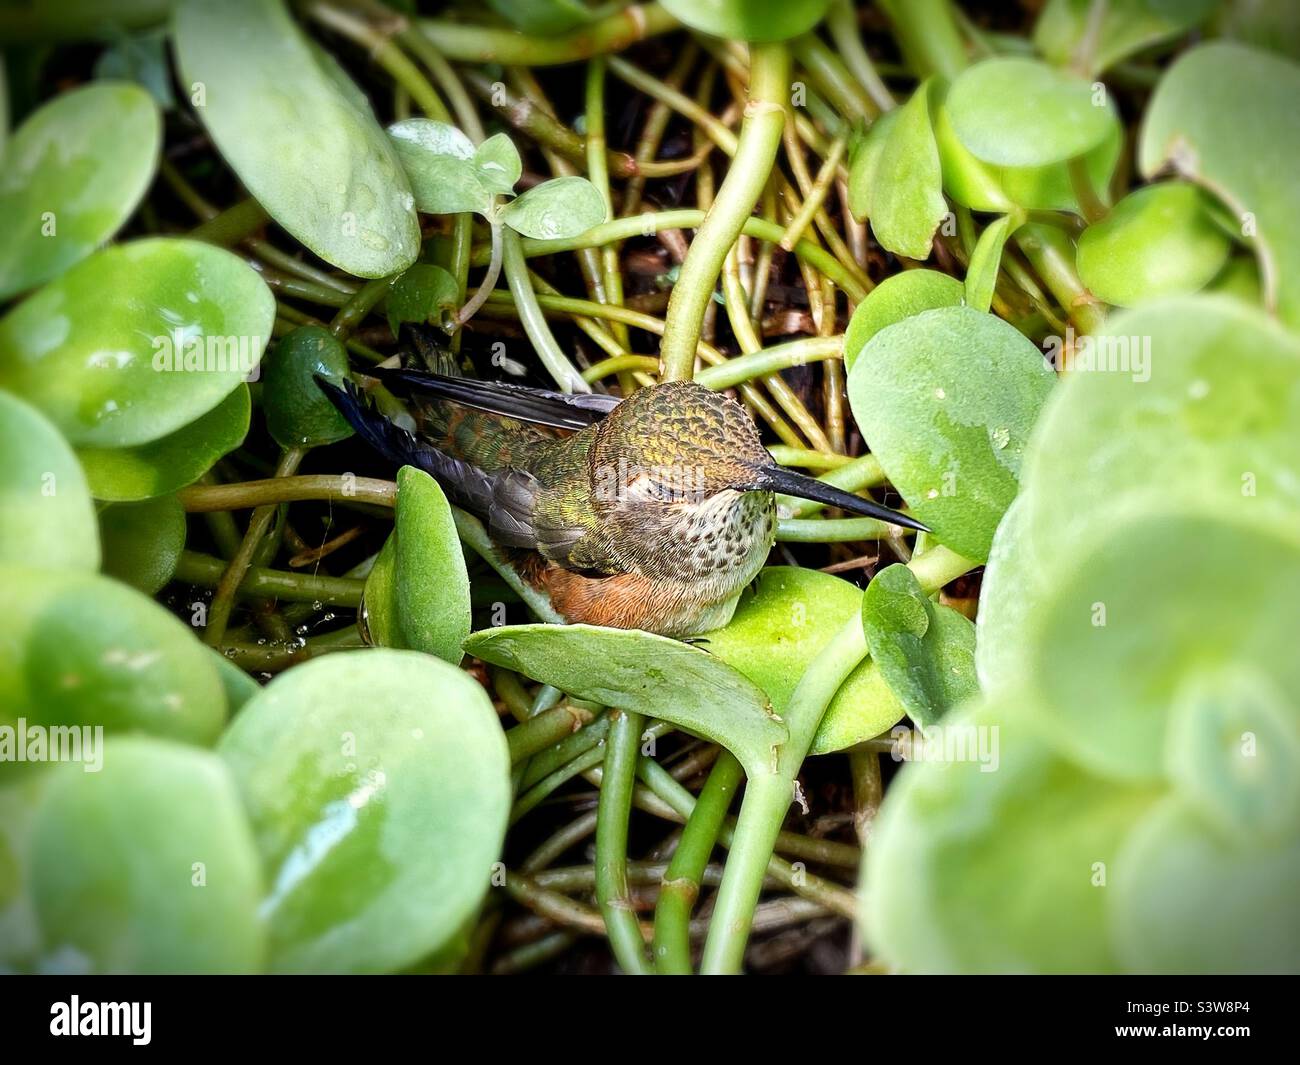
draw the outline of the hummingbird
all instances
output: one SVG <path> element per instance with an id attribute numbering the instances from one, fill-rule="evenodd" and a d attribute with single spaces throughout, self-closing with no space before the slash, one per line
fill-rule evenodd
<path id="1" fill-rule="evenodd" d="M 777 464 L 762 443 L 756 426 L 737 401 L 690 381 L 672 382 L 641 388 L 624 399 L 602 394 L 564 394 L 517 384 L 448 376 L 413 369 L 366 369 L 411 406 L 414 429 L 382 415 L 349 379 L 340 387 L 318 376 L 317 382 L 365 443 L 389 460 L 423 469 L 438 481 L 452 502 L 479 517 L 525 581 L 544 592 L 565 622 L 640 629 L 676 638 L 695 636 L 727 624 L 743 590 L 759 575 L 776 537 L 776 493 L 784 493 L 917 530 L 929 530 L 915 519 Z"/>

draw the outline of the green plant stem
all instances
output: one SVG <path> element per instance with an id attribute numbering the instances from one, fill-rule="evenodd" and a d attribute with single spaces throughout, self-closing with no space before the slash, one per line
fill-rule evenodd
<path id="1" fill-rule="evenodd" d="M 658 973 L 683 975 L 690 973 L 689 925 L 691 913 L 698 896 L 704 872 L 717 842 L 718 834 L 735 793 L 744 778 L 744 768 L 730 752 L 723 751 L 719 756 L 692 810 L 664 878 L 655 910 L 653 953 Z"/>
<path id="2" fill-rule="evenodd" d="M 442 55 L 453 62 L 540 66 L 557 65 L 589 59 L 594 56 L 622 50 L 639 41 L 677 28 L 678 22 L 656 3 L 635 5 L 590 23 L 572 32 L 544 37 L 527 36 L 509 29 L 498 29 L 439 19 L 418 19 L 414 27 L 429 39 Z"/>
<path id="3" fill-rule="evenodd" d="M 371 280 L 365 283 L 346 303 L 338 312 L 330 323 L 329 329 L 340 340 L 345 339 L 360 323 L 389 293 L 400 274 L 395 274 L 390 276 Z"/>
<path id="4" fill-rule="evenodd" d="M 662 381 L 691 380 L 701 328 L 727 253 L 740 235 L 757 202 L 772 170 L 786 119 L 786 103 L 789 90 L 790 56 L 784 43 L 752 45 L 749 99 L 734 159 L 712 205 L 695 236 L 672 291 L 661 349 Z"/>
<path id="5" fill-rule="evenodd" d="M 826 24 L 835 47 L 844 63 L 881 113 L 890 110 L 896 105 L 892 95 L 881 79 L 863 44 L 859 30 L 856 6 L 852 0 L 833 0 L 827 15 Z"/>
<path id="6" fill-rule="evenodd" d="M 577 237 L 552 240 L 526 238 L 520 241 L 523 255 L 528 258 L 576 250 L 586 247 L 597 247 L 639 236 L 649 236 L 666 229 L 701 229 L 707 212 L 696 209 L 678 209 L 669 211 L 652 212 L 621 218 L 593 227 Z M 819 272 L 828 276 L 855 302 L 861 302 L 868 292 L 846 267 L 825 249 L 807 240 L 801 240 L 794 248 L 795 255 L 805 260 Z M 764 218 L 750 217 L 745 219 L 740 231 L 749 236 L 775 244 L 780 242 L 785 232 L 784 226 Z M 472 261 L 475 265 L 485 265 L 489 257 L 488 248 L 475 251 Z"/>
<path id="7" fill-rule="evenodd" d="M 547 710 L 508 730 L 506 736 L 512 764 L 517 763 L 562 740 L 590 721 L 592 717 L 591 712 L 566 704 Z"/>
<path id="8" fill-rule="evenodd" d="M 884 10 L 893 25 L 894 35 L 909 66 L 918 79 L 937 74 L 949 80 L 953 79 L 967 66 L 967 58 L 960 34 L 947 0 L 880 0 L 879 6 Z"/>
<path id="9" fill-rule="evenodd" d="M 275 673 L 324 654 L 361 648 L 365 644 L 354 625 L 303 640 L 273 641 L 262 643 L 250 643 L 242 641 L 224 641 L 214 648 L 240 668 L 251 673 Z"/>
<path id="10" fill-rule="evenodd" d="M 428 37 L 412 28 L 408 27 L 397 34 L 397 40 L 422 62 L 436 80 L 455 115 L 455 121 L 473 142 L 480 143 L 485 137 L 485 132 L 471 98 L 451 65 Z M 429 114 L 430 118 L 439 118 L 438 114 Z"/>
<path id="11" fill-rule="evenodd" d="M 799 682 L 783 715 L 790 737 L 778 749 L 776 771 L 749 778 L 704 949 L 700 971 L 707 973 L 739 973 L 763 879 L 787 810 L 794 797 L 795 780 L 829 702 L 842 683 L 868 652 L 861 620 L 855 613 L 815 658 Z"/>
<path id="12" fill-rule="evenodd" d="M 224 246 L 228 246 L 240 243 L 256 232 L 265 224 L 269 217 L 256 200 L 248 199 L 236 204 L 204 222 L 189 232 L 188 238 Z"/>
<path id="13" fill-rule="evenodd" d="M 501 271 L 503 254 L 503 224 L 494 220 L 490 225 L 491 241 L 491 258 L 483 278 L 473 297 L 464 304 L 456 316 L 456 324 L 458 328 L 468 322 L 481 307 L 495 288 Z"/>
<path id="14" fill-rule="evenodd" d="M 643 724 L 641 714 L 624 711 L 611 711 L 611 727 L 605 750 L 596 833 L 596 894 L 612 950 L 619 965 L 627 974 L 642 975 L 648 972 L 641 929 L 630 899 L 626 868 L 628 824 Z"/>
<path id="15" fill-rule="evenodd" d="M 277 504 L 257 506 L 250 516 L 249 523 L 239 548 L 226 566 L 215 588 L 208 612 L 204 635 L 205 642 L 213 646 L 221 644 L 225 634 L 237 590 L 242 584 L 248 569 L 277 512 Z M 276 470 L 276 477 L 289 477 L 294 473 L 306 453 L 303 449 L 291 448 L 284 451 Z"/>
<path id="16" fill-rule="evenodd" d="M 979 563 L 964 557 L 942 545 L 935 545 L 922 553 L 914 555 L 907 565 L 927 595 L 938 591 L 953 580 L 975 568 Z"/>
<path id="17" fill-rule="evenodd" d="M 1054 226 L 1037 223 L 1029 223 L 1021 227 L 1014 239 L 1030 264 L 1042 279 L 1080 333 L 1089 334 L 1097 332 L 1104 324 L 1106 306 L 1090 293 L 1078 276 L 1075 265 L 1076 253 L 1074 243 L 1066 232 Z"/>
<path id="18" fill-rule="evenodd" d="M 855 78 L 836 54 L 813 32 L 792 41 L 791 48 L 796 58 L 807 71 L 822 94 L 842 115 L 851 120 L 872 120 L 879 114 L 879 109 L 866 90 Z"/>
<path id="19" fill-rule="evenodd" d="M 836 469 L 853 461 L 849 456 L 835 453 L 789 447 L 785 445 L 768 445 L 768 451 L 779 465 L 824 470 Z"/>
<path id="20" fill-rule="evenodd" d="M 829 337 L 807 337 L 728 359 L 724 363 L 701 370 L 694 378 L 702 385 L 713 390 L 720 390 L 732 387 L 742 382 L 776 373 L 787 368 L 842 357 L 843 336 L 837 335 Z"/>
<path id="21" fill-rule="evenodd" d="M 605 98 L 606 63 L 603 57 L 595 57 L 588 63 L 585 98 L 588 178 L 600 194 L 605 206 L 606 221 L 614 216 L 606 154 Z M 602 250 L 601 261 L 604 295 L 600 302 L 618 305 L 623 304 L 623 284 L 617 244 L 608 244 Z M 627 329 L 620 323 L 614 323 L 614 337 L 624 349 L 628 344 Z"/>
<path id="22" fill-rule="evenodd" d="M 576 370 L 559 346 L 547 323 L 530 279 L 519 236 L 512 230 L 505 228 L 503 233 L 504 245 L 504 264 L 507 281 L 522 325 L 545 367 L 563 392 L 590 392 L 591 388 Z"/>
<path id="23" fill-rule="evenodd" d="M 523 580 L 511 565 L 502 557 L 479 519 L 457 507 L 451 507 L 459 538 L 501 576 L 540 621 L 551 623 L 563 623 L 564 619 L 553 609 L 547 596 Z"/>
<path id="24" fill-rule="evenodd" d="M 851 542 L 883 539 L 889 536 L 893 527 L 886 523 L 869 517 L 856 517 L 843 519 L 799 519 L 779 518 L 777 523 L 776 540 L 780 542 L 819 543 Z"/>
<path id="25" fill-rule="evenodd" d="M 281 477 L 227 484 L 197 484 L 180 490 L 177 497 L 188 512 L 205 512 L 244 509 L 265 505 L 308 500 L 326 500 L 367 503 L 391 508 L 395 504 L 396 483 L 387 480 L 346 475 L 313 474 Z"/>
<path id="26" fill-rule="evenodd" d="M 286 601 L 327 604 L 355 608 L 359 606 L 365 582 L 360 580 L 250 566 L 236 590 L 236 598 L 274 598 Z M 203 553 L 187 550 L 181 553 L 175 575 L 176 580 L 201 587 L 217 587 L 228 563 L 220 559 Z"/>

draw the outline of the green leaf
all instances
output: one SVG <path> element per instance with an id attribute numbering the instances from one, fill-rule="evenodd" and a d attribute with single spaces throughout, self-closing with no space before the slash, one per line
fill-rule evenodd
<path id="1" fill-rule="evenodd" d="M 1035 25 L 1033 35 L 1034 44 L 1045 57 L 1057 65 L 1078 65 L 1082 59 L 1084 75 L 1092 77 L 1134 54 L 1160 43 L 1180 36 L 1205 20 L 1217 6 L 1216 0 L 1108 0 L 1096 22 L 1094 0 L 1048 0 Z"/>
<path id="2" fill-rule="evenodd" d="M 868 202 L 872 230 L 880 244 L 889 251 L 919 260 L 929 257 L 934 232 L 948 212 L 948 205 L 943 196 L 940 160 L 930 121 L 929 86 L 928 82 L 921 85 L 887 128 L 875 162 Z"/>
<path id="3" fill-rule="evenodd" d="M 29 43 L 51 41 L 99 40 L 112 39 L 123 31 L 153 27 L 165 23 L 177 0 L 113 0 L 111 7 L 102 0 L 69 0 L 57 5 L 18 3 L 0 4 L 0 38 L 7 43 L 16 42 Z"/>
<path id="4" fill-rule="evenodd" d="M 1288 183 L 1278 176 L 1300 172 L 1300 110 L 1293 105 L 1300 94 L 1300 66 L 1278 56 L 1232 43 L 1214 42 L 1188 51 L 1164 74 L 1147 109 L 1139 146 L 1141 172 L 1150 177 L 1169 163 L 1183 175 L 1205 187 L 1225 203 L 1239 221 L 1243 236 L 1251 237 L 1260 259 L 1267 301 L 1292 328 L 1300 328 L 1300 244 L 1295 239 L 1294 198 Z"/>
<path id="5" fill-rule="evenodd" d="M 1300 434 L 1300 342 L 1263 314 L 1227 296 L 1175 298 L 1110 317 L 1098 338 L 1075 338 L 1074 365 L 1044 411 L 1024 464 L 1027 533 L 1033 553 L 1044 559 L 1067 558 L 1105 534 L 1127 515 L 1144 513 L 1153 506 L 1233 517 L 1290 535 L 1300 521 Z M 1105 510 L 1080 505 L 1080 492 L 1094 485 L 1105 494 Z M 1080 472 L 1086 460 L 1088 481 L 1081 485 Z"/>
<path id="6" fill-rule="evenodd" d="M 177 11 L 174 30 L 177 59 L 185 82 L 202 95 L 191 101 L 227 163 L 274 220 L 324 260 L 358 277 L 377 278 L 403 270 L 415 260 L 420 248 L 419 227 L 408 182 L 394 150 L 368 108 L 358 107 L 358 92 L 340 89 L 341 69 L 323 66 L 280 0 L 234 0 L 214 5 L 201 0 L 185 0 Z"/>
<path id="7" fill-rule="evenodd" d="M 225 399 L 258 364 L 274 319 L 274 298 L 258 274 L 234 254 L 216 246 L 181 239 L 151 238 L 102 250 L 24 300 L 0 321 L 0 386 L 18 393 L 46 413 L 74 446 L 123 447 L 158 440 L 208 412 Z"/>
<path id="8" fill-rule="evenodd" d="M 473 161 L 478 171 L 479 183 L 491 194 L 512 195 L 516 184 L 522 175 L 522 163 L 518 152 L 508 135 L 499 133 L 484 141 L 474 152 Z"/>
<path id="9" fill-rule="evenodd" d="M 115 234 L 135 210 L 155 174 L 161 137 L 161 124 L 156 104 L 141 87 L 125 83 L 98 83 L 60 95 L 28 117 L 5 150 L 5 163 L 0 182 L 0 218 L 4 219 L 4 234 L 0 246 L 0 300 L 56 277 L 86 257 Z"/>
<path id="10" fill-rule="evenodd" d="M 1300 826 L 1300 708 L 1266 675 L 1229 664 L 1221 670 L 1195 674 L 1177 695 L 1169 723 L 1166 762 L 1168 776 L 1189 807 L 1225 837 L 1266 843 L 1295 835 Z"/>
<path id="11" fill-rule="evenodd" d="M 1112 133 L 1116 120 L 1113 106 L 1106 94 L 1096 97 L 1092 83 L 1032 59 L 1017 57 L 994 57 L 972 65 L 954 81 L 945 100 L 954 133 L 963 146 L 981 161 L 1007 167 L 1040 167 L 1081 156 L 1100 145 Z"/>
<path id="12" fill-rule="evenodd" d="M 250 973 L 262 969 L 265 935 L 257 909 L 262 875 L 251 835 L 227 768 L 216 755 L 153 738 L 116 738 L 105 744 L 102 772 L 86 773 L 77 764 L 58 767 L 35 817 L 31 840 L 33 889 L 46 951 L 46 966 L 98 973 Z"/>
<path id="13" fill-rule="evenodd" d="M 417 262 L 398 278 L 387 296 L 386 309 L 390 329 L 397 337 L 402 322 L 423 322 L 439 319 L 441 311 L 455 309 L 460 289 L 454 277 L 443 267 Z"/>
<path id="14" fill-rule="evenodd" d="M 533 187 L 500 209 L 501 220 L 523 236 L 539 239 L 562 239 L 575 237 L 606 221 L 606 206 L 600 194 L 588 180 L 577 175 L 553 179 Z"/>
<path id="15" fill-rule="evenodd" d="M 1077 267 L 1081 279 L 1091 292 L 1104 302 L 1127 307 L 1163 296 L 1199 291 L 1219 273 L 1230 253 L 1230 241 L 1207 212 L 1203 193 L 1192 185 L 1173 182 L 1141 188 L 1122 199 L 1105 218 L 1089 226 L 1078 240 Z"/>
<path id="16" fill-rule="evenodd" d="M 928 524 L 943 543 L 971 559 L 986 560 L 996 526 L 1016 493 L 1022 453 L 1030 430 L 1056 378 L 1032 343 L 1005 321 L 966 307 L 947 307 L 924 312 L 882 329 L 863 347 L 849 376 L 849 395 L 855 418 L 889 478 L 920 520 Z"/>
<path id="17" fill-rule="evenodd" d="M 463 553 L 449 504 L 437 482 L 426 473 L 408 465 L 398 470 L 395 527 L 366 581 L 365 602 L 370 638 L 379 645 L 420 651 L 437 656 L 455 665 L 464 657 L 461 647 L 471 630 L 470 588 Z"/>
<path id="18" fill-rule="evenodd" d="M 0 647 L 6 648 L 0 674 L 0 718 L 10 721 L 25 717 L 30 724 L 103 726 L 107 732 L 138 731 L 200 745 L 213 743 L 222 726 L 227 703 L 210 652 L 178 618 L 136 590 L 106 577 L 68 572 L 5 567 L 0 585 Z"/>
<path id="19" fill-rule="evenodd" d="M 981 580 L 976 620 L 975 666 L 981 689 L 986 692 L 1006 690 L 1019 684 L 1024 673 L 1024 639 L 1026 620 L 1049 591 L 1053 574 L 1049 566 L 1030 555 L 1025 533 L 1027 508 L 1023 490 L 1013 501 L 998 526 Z"/>
<path id="20" fill-rule="evenodd" d="M 75 455 L 52 424 L 44 416 L 14 396 L 0 393 L 0 452 L 6 459 L 0 466 L 0 562 L 55 569 L 97 570 L 100 560 L 100 547 L 95 515 L 85 477 Z"/>
<path id="21" fill-rule="evenodd" d="M 841 578 L 814 570 L 795 567 L 767 567 L 760 572 L 753 594 L 743 596 L 730 623 L 709 633 L 706 648 L 717 660 L 730 665 L 763 689 L 777 714 L 783 713 L 802 675 L 829 641 L 861 607 L 862 591 Z M 904 710 L 885 683 L 876 665 L 867 659 L 852 672 L 829 704 L 809 753 L 829 753 L 859 743 L 885 732 L 903 716 Z"/>
<path id="22" fill-rule="evenodd" d="M 32 829 L 40 802 L 54 773 L 32 773 L 0 786 L 0 970 L 8 974 L 37 971 L 41 950 L 41 935 L 33 896 L 30 870 Z"/>
<path id="23" fill-rule="evenodd" d="M 971 255 L 965 280 L 965 304 L 978 311 L 989 312 L 1005 244 L 1017 221 L 1010 216 L 1004 216 L 989 224 L 981 234 Z"/>
<path id="24" fill-rule="evenodd" d="M 846 330 L 844 348 L 845 366 L 850 370 L 864 345 L 877 333 L 888 326 L 926 310 L 961 305 L 965 297 L 965 289 L 962 283 L 949 275 L 926 269 L 914 269 L 891 275 L 874 288 L 857 307 Z"/>
<path id="25" fill-rule="evenodd" d="M 896 108 L 878 116 L 863 136 L 856 136 L 852 144 L 848 177 L 849 208 L 852 214 L 859 222 L 864 221 L 873 214 L 872 197 L 877 184 L 880 159 L 892 129 L 901 116 L 901 110 Z"/>
<path id="26" fill-rule="evenodd" d="M 221 741 L 220 751 L 233 771 L 267 871 L 268 894 L 261 906 L 269 921 L 271 967 L 278 972 L 387 972 L 407 967 L 445 944 L 480 906 L 502 846 L 510 802 L 509 760 L 504 737 L 488 694 L 471 676 L 435 657 L 373 648 L 314 659 L 281 675 L 247 703 Z"/>
<path id="27" fill-rule="evenodd" d="M 786 41 L 810 30 L 821 20 L 831 0 L 661 0 L 663 7 L 676 18 L 691 28 L 714 36 L 760 42 Z"/>
<path id="28" fill-rule="evenodd" d="M 1066 161 L 1037 167 L 1010 167 L 981 162 L 963 146 L 953 129 L 946 104 L 939 105 L 934 114 L 934 130 L 942 164 L 945 192 L 956 202 L 977 211 L 1006 213 L 1016 206 L 1027 210 L 1060 210 L 1081 213 Z M 1092 189 L 1103 202 L 1107 202 L 1107 192 L 1124 142 L 1124 130 L 1119 121 L 1112 119 L 1109 135 L 1082 156 Z"/>
<path id="29" fill-rule="evenodd" d="M 1071 756 L 1100 774 L 1128 780 L 1156 779 L 1163 775 L 1170 708 L 1188 685 L 1223 662 L 1269 677 L 1285 692 L 1300 691 L 1300 668 L 1290 624 L 1300 587 L 1300 545 L 1294 536 L 1275 535 L 1252 523 L 1209 518 L 1202 504 L 1180 512 L 1161 511 L 1154 502 L 1148 512 L 1126 520 L 1107 517 L 1104 534 L 1087 547 L 1075 546 L 1076 555 L 1057 573 L 1052 589 L 1026 620 L 1023 649 L 1032 686 L 1040 693 L 1055 739 Z"/>
<path id="30" fill-rule="evenodd" d="M 136 34 L 122 34 L 117 40 L 101 53 L 95 64 L 94 71 L 97 80 L 118 79 L 138 84 L 148 92 L 162 111 L 170 111 L 176 106 L 167 51 L 168 33 L 165 28 Z"/>
<path id="31" fill-rule="evenodd" d="M 318 386 L 315 378 L 317 374 L 338 386 L 349 377 L 348 355 L 342 342 L 327 329 L 311 324 L 292 330 L 281 338 L 265 361 L 262 399 L 268 430 L 277 443 L 286 448 L 323 445 L 347 438 L 354 432 L 348 422 Z"/>
<path id="32" fill-rule="evenodd" d="M 590 626 L 532 624 L 477 631 L 464 643 L 466 652 L 485 661 L 512 669 L 583 699 L 663 719 L 729 748 L 750 775 L 771 774 L 776 748 L 788 735 L 763 691 L 740 673 L 701 649 L 647 632 Z"/>
<path id="33" fill-rule="evenodd" d="M 108 506 L 99 515 L 100 534 L 103 546 L 104 573 L 153 596 L 170 581 L 174 575 L 186 538 L 185 510 L 173 494 L 137 503 L 121 503 Z"/>
<path id="34" fill-rule="evenodd" d="M 1036 708 L 1025 693 L 1010 691 L 952 715 L 931 732 L 924 759 L 903 768 L 888 790 L 866 854 L 864 923 L 867 936 L 887 962 L 909 973 L 1108 973 L 1121 967 L 1108 933 L 1110 889 L 1097 886 L 1099 868 L 1119 882 L 1124 866 L 1117 860 L 1131 824 L 1149 807 L 1155 793 L 1102 780 L 1053 753 L 1033 727 Z"/>
<path id="35" fill-rule="evenodd" d="M 1172 797 L 1152 810 L 1134 829 L 1119 858 L 1124 877 L 1115 877 L 1113 939 L 1129 970 L 1144 973 L 1293 973 L 1300 950 L 1300 909 L 1295 906 L 1295 889 L 1300 880 L 1300 839 L 1294 832 L 1264 847 L 1216 834 L 1180 801 Z"/>
<path id="36" fill-rule="evenodd" d="M 473 212 L 486 216 L 491 207 L 492 194 L 484 185 L 474 158 L 474 148 L 468 137 L 454 126 L 424 118 L 412 118 L 388 126 L 388 135 L 413 190 L 416 208 L 427 213 L 442 214 Z"/>
<path id="37" fill-rule="evenodd" d="M 868 585 L 862 604 L 863 623 L 870 655 L 908 715 L 921 726 L 930 726 L 954 707 L 978 691 L 974 666 L 975 632 L 973 624 L 957 611 L 931 602 L 908 566 L 896 563 L 878 572 Z"/>
<path id="38" fill-rule="evenodd" d="M 248 385 L 241 384 L 212 410 L 176 431 L 149 443 L 127 448 L 79 448 L 77 453 L 92 493 L 97 499 L 111 501 L 135 501 L 168 494 L 195 482 L 221 458 L 243 442 L 250 424 L 251 402 Z"/>

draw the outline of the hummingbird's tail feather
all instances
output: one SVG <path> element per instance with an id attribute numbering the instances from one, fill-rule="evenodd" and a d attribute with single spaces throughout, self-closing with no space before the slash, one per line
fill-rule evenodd
<path id="1" fill-rule="evenodd" d="M 490 382 L 411 370 L 375 368 L 366 372 L 380 378 L 389 389 L 397 395 L 427 397 L 453 402 L 479 410 L 533 424 L 578 431 L 599 420 L 621 402 L 617 397 L 594 393 L 568 394 L 503 382 Z"/>
<path id="2" fill-rule="evenodd" d="M 531 521 L 538 483 L 528 472 L 511 469 L 487 472 L 471 463 L 447 454 L 387 418 L 370 404 L 352 382 L 345 380 L 341 388 L 318 374 L 316 383 L 367 445 L 384 457 L 398 465 L 410 465 L 422 470 L 438 481 L 451 501 L 486 521 L 493 538 L 503 545 L 524 548 L 537 548 L 537 534 Z"/>

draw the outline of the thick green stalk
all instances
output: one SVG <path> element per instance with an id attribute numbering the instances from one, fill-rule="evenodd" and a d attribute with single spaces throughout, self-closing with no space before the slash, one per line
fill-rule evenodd
<path id="1" fill-rule="evenodd" d="M 596 894 L 610 944 L 618 964 L 627 974 L 642 975 L 648 971 L 640 923 L 630 901 L 627 874 L 627 835 L 643 723 L 641 714 L 625 711 L 612 711 L 611 728 L 605 751 L 596 832 Z"/>
<path id="2" fill-rule="evenodd" d="M 251 565 L 235 591 L 238 598 L 273 598 L 288 601 L 336 605 L 354 608 L 359 606 L 365 582 L 361 580 L 300 572 L 278 570 Z M 226 568 L 227 562 L 209 555 L 188 550 L 181 553 L 175 573 L 175 580 L 201 587 L 216 587 Z"/>
<path id="3" fill-rule="evenodd" d="M 415 25 L 447 59 L 457 62 L 541 66 L 569 63 L 625 49 L 640 40 L 667 32 L 678 27 L 677 21 L 656 3 L 632 6 L 568 33 L 544 37 L 532 37 L 507 29 L 499 29 L 437 19 L 418 19 Z"/>
<path id="4" fill-rule="evenodd" d="M 965 49 L 948 0 L 880 0 L 880 4 L 892 23 L 895 36 L 909 66 L 918 79 L 934 74 L 953 80 L 968 65 Z"/>
<path id="5" fill-rule="evenodd" d="M 694 378 L 702 385 L 713 390 L 722 390 L 752 379 L 774 373 L 787 368 L 840 357 L 842 353 L 843 336 L 837 335 L 829 337 L 807 337 L 732 358 L 723 363 L 701 370 Z"/>
<path id="6" fill-rule="evenodd" d="M 693 375 L 697 340 L 727 253 L 741 233 L 771 174 L 786 118 L 786 104 L 789 91 L 790 55 L 784 43 L 752 45 L 749 99 L 735 157 L 711 207 L 692 242 L 671 295 L 661 349 L 662 381 L 690 380 Z"/>
<path id="7" fill-rule="evenodd" d="M 764 877 L 787 810 L 794 797 L 795 781 L 831 697 L 868 652 L 861 620 L 855 613 L 811 663 L 797 686 L 783 715 L 790 737 L 778 749 L 776 771 L 749 778 L 704 949 L 701 972 L 714 974 L 739 972 Z"/>
<path id="8" fill-rule="evenodd" d="M 591 388 L 576 370 L 559 346 L 547 323 L 528 274 L 527 263 L 520 245 L 520 237 L 506 226 L 503 233 L 504 245 L 504 266 L 508 284 L 522 325 L 545 367 L 563 392 L 590 392 Z"/>
<path id="9" fill-rule="evenodd" d="M 690 974 L 689 922 L 692 910 L 699 893 L 703 874 L 716 844 L 719 831 L 735 793 L 744 778 L 743 767 L 733 755 L 724 750 L 720 754 L 692 810 L 662 884 L 655 910 L 653 950 L 657 971 L 664 974 Z"/>

